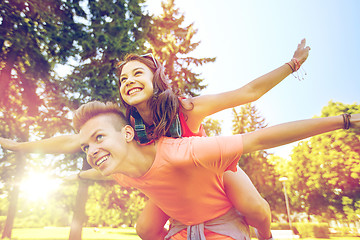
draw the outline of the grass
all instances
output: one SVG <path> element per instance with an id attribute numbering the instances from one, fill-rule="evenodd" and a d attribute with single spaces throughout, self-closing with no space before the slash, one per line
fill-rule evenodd
<path id="1" fill-rule="evenodd" d="M 47 227 L 43 228 L 21 228 L 13 229 L 12 234 L 12 240 L 68 240 L 70 231 L 70 227 Z M 134 228 L 107 228 L 83 228 L 82 236 L 82 240 L 139 240 L 141 239 L 137 236 Z M 360 240 L 360 237 L 334 237 L 330 238 L 324 238 L 320 239 L 321 240 Z M 303 238 L 300 240 L 319 240 L 318 238 Z"/>
<path id="2" fill-rule="evenodd" d="M 360 238 L 358 237 L 333 237 L 329 238 L 299 238 L 301 239 L 297 238 L 300 240 L 359 240 Z M 293 239 L 278 239 L 281 240 L 296 240 L 295 238 Z M 257 240 L 257 238 L 250 238 L 253 240 Z"/>
<path id="3" fill-rule="evenodd" d="M 23 228 L 13 229 L 12 234 L 12 239 L 15 240 L 68 240 L 70 231 L 70 227 L 46 227 L 44 228 Z M 82 240 L 140 240 L 136 233 L 134 228 L 83 228 L 82 236 Z"/>

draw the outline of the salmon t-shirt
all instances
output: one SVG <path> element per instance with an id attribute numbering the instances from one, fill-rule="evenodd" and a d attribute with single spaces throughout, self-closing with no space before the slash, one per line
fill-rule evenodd
<path id="1" fill-rule="evenodd" d="M 224 171 L 229 170 L 236 171 L 237 163 L 243 151 L 242 136 L 240 135 L 229 136 L 203 137 L 175 138 L 162 137 L 158 142 L 156 156 L 152 166 L 146 174 L 138 178 L 131 178 L 122 174 L 116 174 L 112 175 L 120 185 L 137 188 L 149 197 L 151 201 L 164 211 L 167 215 L 187 225 L 194 225 L 221 216 L 231 209 L 232 205 L 225 194 L 223 183 L 223 175 Z"/>

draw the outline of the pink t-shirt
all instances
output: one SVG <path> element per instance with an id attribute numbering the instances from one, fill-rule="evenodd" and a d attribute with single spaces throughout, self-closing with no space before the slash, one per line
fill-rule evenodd
<path id="1" fill-rule="evenodd" d="M 236 171 L 236 167 L 243 150 L 242 139 L 242 135 L 232 135 L 234 136 L 201 137 L 179 138 L 176 139 L 164 137 L 158 141 L 157 152 L 153 165 L 145 175 L 139 178 L 131 178 L 121 174 L 114 174 L 113 177 L 118 183 L 124 186 L 134 187 L 140 190 L 145 194 L 160 208 L 169 216 L 187 225 L 192 225 L 216 218 L 226 213 L 232 206 L 225 193 L 223 183 L 223 175 L 224 171 L 229 170 Z"/>

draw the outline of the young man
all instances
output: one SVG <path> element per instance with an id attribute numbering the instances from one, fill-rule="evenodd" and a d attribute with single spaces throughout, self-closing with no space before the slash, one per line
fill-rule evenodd
<path id="1" fill-rule="evenodd" d="M 236 171 L 237 161 L 242 154 L 283 145 L 315 135 L 326 132 L 350 127 L 350 115 L 304 120 L 287 123 L 241 135 L 210 137 L 173 138 L 163 137 L 151 145 L 141 146 L 134 139 L 134 130 L 126 121 L 117 105 L 109 103 L 91 102 L 80 107 L 76 112 L 73 119 L 74 127 L 79 133 L 82 149 L 87 155 L 87 159 L 93 169 L 81 173 L 81 178 L 98 178 L 102 175 L 112 177 L 122 185 L 137 188 L 146 194 L 149 198 L 153 202 L 174 220 L 166 239 L 206 239 L 230 239 L 250 239 L 247 225 L 240 215 L 234 211 L 225 193 L 222 176 L 224 171 L 229 169 Z M 360 114 L 355 114 L 351 123 L 352 127 L 359 127 Z"/>

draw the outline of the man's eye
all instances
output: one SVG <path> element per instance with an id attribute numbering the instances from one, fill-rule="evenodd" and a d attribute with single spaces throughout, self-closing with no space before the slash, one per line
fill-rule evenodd
<path id="1" fill-rule="evenodd" d="M 102 140 L 104 136 L 103 135 L 100 135 L 96 136 L 96 139 L 97 141 L 101 141 Z"/>

